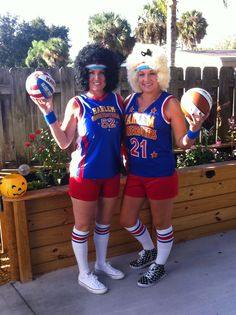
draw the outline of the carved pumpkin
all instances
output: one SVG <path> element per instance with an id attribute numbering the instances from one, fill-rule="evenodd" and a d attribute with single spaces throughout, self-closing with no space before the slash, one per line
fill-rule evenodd
<path id="1" fill-rule="evenodd" d="M 11 198 L 17 198 L 22 196 L 27 190 L 27 182 L 25 178 L 22 175 L 18 174 L 11 174 L 3 177 L 1 187 L 1 194 L 6 197 Z"/>

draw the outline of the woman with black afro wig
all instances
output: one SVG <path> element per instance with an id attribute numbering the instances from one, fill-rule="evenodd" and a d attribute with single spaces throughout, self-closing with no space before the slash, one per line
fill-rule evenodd
<path id="1" fill-rule="evenodd" d="M 115 53 L 99 44 L 89 44 L 80 51 L 75 61 L 76 79 L 82 94 L 71 98 L 66 107 L 63 123 L 59 124 L 53 110 L 53 103 L 52 98 L 44 101 L 33 100 L 42 112 L 56 142 L 62 149 L 66 149 L 76 136 L 76 148 L 72 155 L 70 166 L 69 192 L 72 202 L 75 223 L 72 233 L 72 245 L 78 265 L 79 270 L 78 283 L 91 292 L 97 294 L 105 293 L 108 289 L 103 283 L 99 281 L 96 274 L 104 274 L 113 279 L 121 279 L 125 276 L 123 272 L 111 266 L 106 259 L 110 225 L 116 205 L 120 184 L 120 155 L 123 114 L 122 108 L 123 102 L 121 96 L 113 91 L 117 86 L 119 77 L 119 63 Z M 93 237 L 96 250 L 95 274 L 90 271 L 88 260 L 88 240 L 91 226 L 95 226 Z"/>

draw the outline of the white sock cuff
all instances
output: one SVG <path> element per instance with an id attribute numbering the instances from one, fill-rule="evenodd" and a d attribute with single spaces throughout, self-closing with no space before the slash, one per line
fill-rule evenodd
<path id="1" fill-rule="evenodd" d="M 105 235 L 109 234 L 110 230 L 110 225 L 103 225 L 96 222 L 95 225 L 94 233 L 100 235 Z"/>
<path id="2" fill-rule="evenodd" d="M 89 234 L 89 231 L 82 231 L 75 228 L 75 227 L 74 225 L 72 233 L 78 234 L 81 235 L 85 235 Z"/>
<path id="3" fill-rule="evenodd" d="M 110 227 L 110 224 L 106 225 L 100 224 L 96 222 L 95 223 L 95 227 L 103 228 L 107 228 Z"/>
<path id="4" fill-rule="evenodd" d="M 83 243 L 87 242 L 89 235 L 89 231 L 81 231 L 77 229 L 74 227 L 73 229 L 71 239 L 72 237 L 72 242 L 79 243 Z"/>
<path id="5" fill-rule="evenodd" d="M 173 242 L 174 238 L 174 235 L 172 226 L 169 227 L 169 228 L 162 230 L 156 230 L 157 236 L 157 241 L 163 243 L 168 243 Z"/>
<path id="6" fill-rule="evenodd" d="M 171 225 L 169 228 L 161 230 L 156 229 L 157 234 L 162 234 L 160 235 L 168 234 L 172 232 L 173 232 L 173 228 Z"/>

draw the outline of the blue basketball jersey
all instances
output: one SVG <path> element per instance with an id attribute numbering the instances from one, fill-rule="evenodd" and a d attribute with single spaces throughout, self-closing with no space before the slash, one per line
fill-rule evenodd
<path id="1" fill-rule="evenodd" d="M 77 101 L 81 107 L 81 116 L 78 122 L 77 131 L 78 129 L 78 137 L 76 143 L 77 148 L 72 154 L 72 159 L 70 165 L 70 176 L 79 176 L 80 178 L 95 179 L 109 178 L 114 176 L 120 172 L 120 154 L 121 140 L 122 118 L 122 109 L 119 103 L 119 98 L 117 94 L 113 93 L 108 93 L 103 100 L 92 99 L 85 95 L 77 96 Z"/>
<path id="2" fill-rule="evenodd" d="M 144 112 L 138 112 L 138 108 L 137 99 L 140 93 L 136 93 L 132 95 L 125 109 L 125 116 L 126 136 L 125 140 L 128 158 L 128 171 L 134 175 L 148 177 L 159 177 L 172 175 L 175 169 L 176 164 L 174 155 L 172 151 L 172 137 L 170 124 L 164 117 L 163 112 L 163 108 L 166 103 L 173 96 L 166 92 L 162 92 L 159 98 L 152 103 Z"/>

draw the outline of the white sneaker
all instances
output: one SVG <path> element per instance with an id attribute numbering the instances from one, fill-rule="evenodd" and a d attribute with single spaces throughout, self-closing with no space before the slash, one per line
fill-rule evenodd
<path id="1" fill-rule="evenodd" d="M 108 276 L 113 279 L 123 279 L 125 276 L 125 274 L 121 271 L 111 266 L 109 262 L 107 262 L 103 265 L 101 265 L 95 264 L 95 272 L 98 273 L 102 273 Z"/>
<path id="2" fill-rule="evenodd" d="M 89 291 L 95 294 L 102 294 L 107 292 L 108 290 L 108 288 L 96 278 L 98 277 L 92 273 L 89 273 L 84 275 L 79 275 L 78 279 L 78 283 Z"/>

